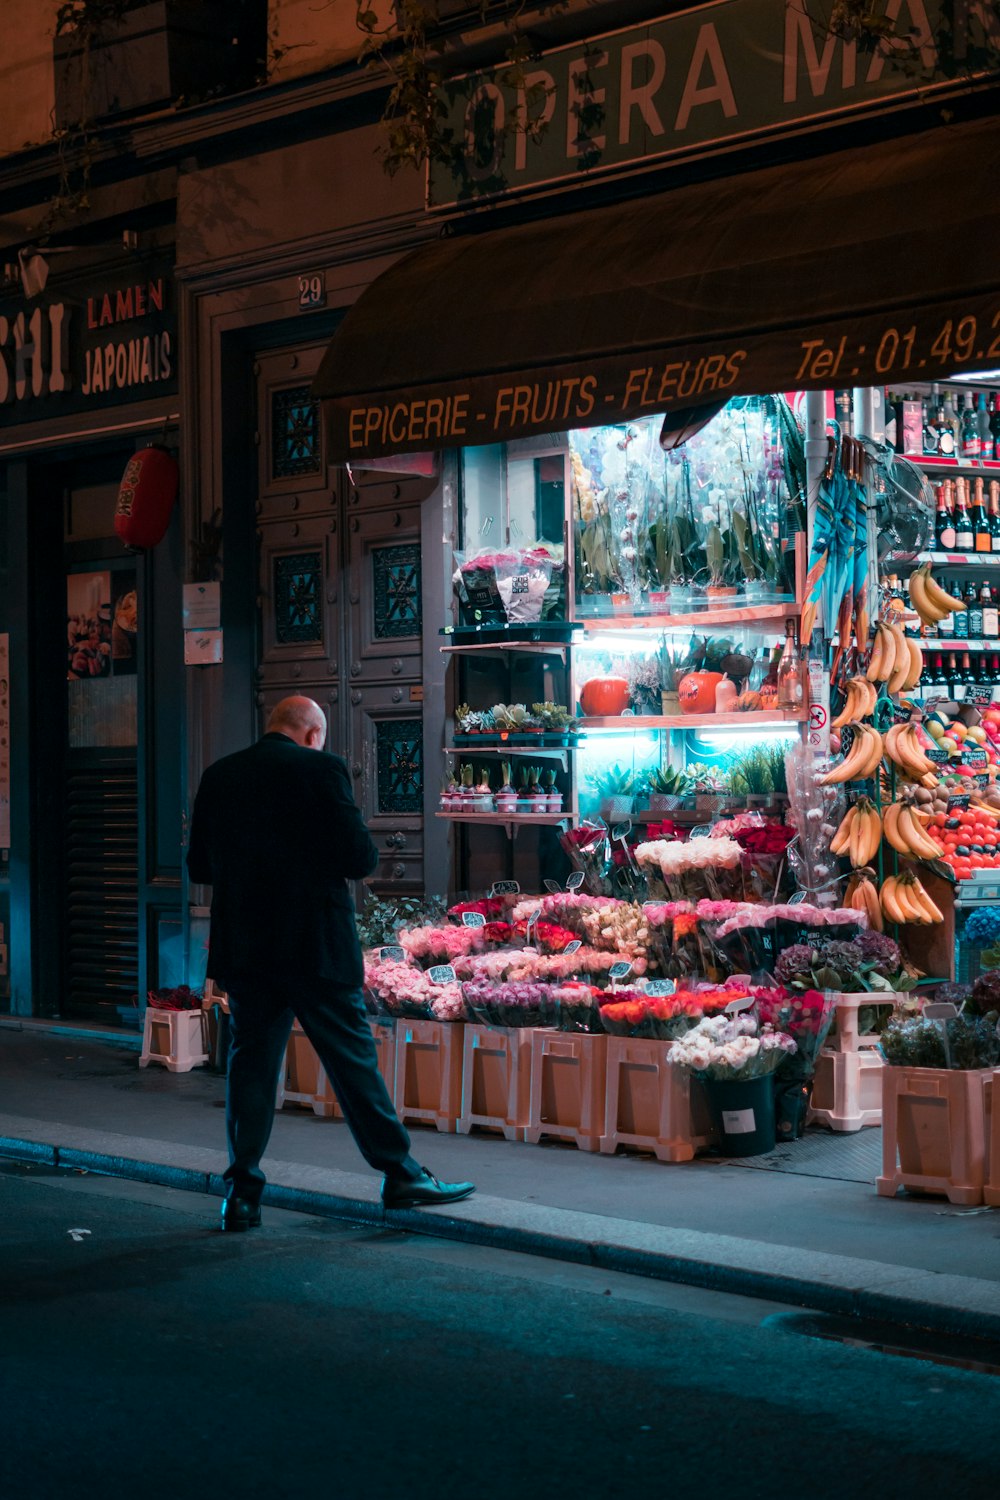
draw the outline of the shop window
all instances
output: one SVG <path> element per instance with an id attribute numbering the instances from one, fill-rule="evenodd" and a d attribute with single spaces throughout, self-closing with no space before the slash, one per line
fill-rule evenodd
<path id="1" fill-rule="evenodd" d="M 319 551 L 276 557 L 274 564 L 275 629 L 277 642 L 282 645 L 323 642 L 323 629 L 321 608 L 322 588 L 322 557 Z"/>
<path id="2" fill-rule="evenodd" d="M 376 549 L 372 551 L 374 632 L 375 639 L 420 635 L 422 625 L 420 548 L 416 543 Z"/>
<path id="3" fill-rule="evenodd" d="M 379 813 L 421 813 L 423 809 L 423 728 L 421 718 L 380 721 L 376 725 L 377 806 Z"/>
<path id="4" fill-rule="evenodd" d="M 273 479 L 286 479 L 321 473 L 320 402 L 311 395 L 309 385 L 273 391 L 271 398 L 271 471 Z"/>
<path id="5" fill-rule="evenodd" d="M 72 572 L 67 575 L 67 627 L 66 670 L 68 701 L 68 744 L 71 749 L 126 748 L 137 744 L 137 689 L 138 629 L 137 581 L 135 568 L 107 568 L 84 572 Z"/>

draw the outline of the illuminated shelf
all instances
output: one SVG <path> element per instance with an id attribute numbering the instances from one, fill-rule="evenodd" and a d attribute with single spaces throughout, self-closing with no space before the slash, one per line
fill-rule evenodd
<path id="1" fill-rule="evenodd" d="M 434 815 L 441 819 L 455 822 L 490 825 L 527 825 L 532 824 L 552 826 L 572 822 L 574 816 L 570 811 L 539 813 L 472 813 L 439 811 Z"/>
<path id="2" fill-rule="evenodd" d="M 802 607 L 793 599 L 786 602 L 755 605 L 741 605 L 727 610 L 722 602 L 704 610 L 681 613 L 638 615 L 618 614 L 585 618 L 580 622 L 588 634 L 621 630 L 665 630 L 690 626 L 710 625 L 714 632 L 726 625 L 782 623 L 787 619 L 798 618 Z"/>
<path id="3" fill-rule="evenodd" d="M 898 455 L 921 467 L 936 472 L 953 473 L 967 471 L 975 473 L 995 473 L 1000 475 L 1000 460 L 976 459 L 972 458 L 909 454 Z"/>
<path id="4" fill-rule="evenodd" d="M 883 567 L 888 564 L 914 566 L 929 563 L 935 567 L 959 567 L 971 569 L 986 568 L 1000 568 L 1000 553 L 954 552 L 945 552 L 934 551 L 917 553 L 893 552 L 888 553 L 883 560 Z"/>
<path id="5" fill-rule="evenodd" d="M 741 728 L 748 731 L 761 727 L 778 727 L 803 723 L 807 717 L 806 710 L 727 712 L 665 716 L 607 716 L 578 718 L 575 722 L 576 728 L 581 731 L 602 730 L 669 729 L 726 728 Z"/>
<path id="6" fill-rule="evenodd" d="M 510 746 L 505 744 L 490 743 L 486 744 L 445 745 L 443 754 L 470 758 L 481 755 L 509 757 L 541 758 L 545 757 L 558 759 L 565 765 L 567 755 L 572 747 L 568 745 L 558 747 L 549 745 L 535 746 L 522 745 Z"/>

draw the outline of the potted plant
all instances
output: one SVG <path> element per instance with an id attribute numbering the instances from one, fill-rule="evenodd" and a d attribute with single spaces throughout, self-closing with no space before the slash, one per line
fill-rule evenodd
<path id="1" fill-rule="evenodd" d="M 554 770 L 549 769 L 544 772 L 543 779 L 545 790 L 547 811 L 551 813 L 562 811 L 563 795 L 556 789 L 556 774 Z"/>
<path id="2" fill-rule="evenodd" d="M 489 776 L 489 769 L 484 767 L 480 769 L 479 781 L 475 788 L 479 810 L 490 812 L 494 811 L 494 805 Z"/>
<path id="3" fill-rule="evenodd" d="M 646 777 L 647 806 L 649 811 L 658 813 L 671 810 L 677 807 L 690 788 L 691 782 L 688 773 L 668 765 L 653 768 Z"/>
<path id="4" fill-rule="evenodd" d="M 680 714 L 680 701 L 678 693 L 678 684 L 686 669 L 684 665 L 687 659 L 687 651 L 671 645 L 664 640 L 658 654 L 660 686 L 660 713 L 666 717 L 674 717 Z"/>
<path id="5" fill-rule="evenodd" d="M 727 778 L 730 792 L 742 801 L 748 809 L 765 806 L 773 789 L 770 761 L 767 751 L 758 746 L 743 753 L 730 768 Z"/>
<path id="6" fill-rule="evenodd" d="M 600 814 L 609 825 L 627 817 L 632 812 L 635 789 L 635 773 L 616 764 L 604 770 L 592 773 L 588 779 L 598 796 Z"/>
<path id="7" fill-rule="evenodd" d="M 734 568 L 732 555 L 735 550 L 732 528 L 728 528 L 724 535 L 719 525 L 714 522 L 708 528 L 705 545 L 706 559 L 709 576 L 705 591 L 709 599 L 716 600 L 735 596 L 738 592 L 735 581 L 739 571 Z"/>
<path id="8" fill-rule="evenodd" d="M 658 716 L 662 710 L 660 662 L 658 656 L 642 656 L 633 654 L 628 656 L 621 665 L 621 674 L 627 682 L 629 705 L 637 716 Z"/>
<path id="9" fill-rule="evenodd" d="M 517 793 L 511 782 L 511 762 L 501 761 L 501 773 L 502 785 L 496 795 L 496 808 L 499 813 L 511 814 L 516 811 L 517 799 Z"/>

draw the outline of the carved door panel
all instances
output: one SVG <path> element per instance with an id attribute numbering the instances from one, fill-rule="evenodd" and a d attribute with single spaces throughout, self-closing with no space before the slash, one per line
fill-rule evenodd
<path id="1" fill-rule="evenodd" d="M 420 540 L 420 503 L 429 488 L 427 481 L 380 482 L 353 487 L 348 495 L 346 545 L 347 577 L 347 631 L 351 757 L 359 801 L 382 858 L 373 883 L 377 890 L 414 892 L 423 889 L 423 823 L 426 752 L 423 736 L 422 643 L 423 617 Z M 440 746 L 430 762 L 436 767 Z"/>
<path id="2" fill-rule="evenodd" d="M 292 692 L 314 698 L 327 712 L 332 746 L 343 749 L 340 719 L 339 687 L 342 604 L 340 596 L 341 552 L 341 485 L 325 464 L 320 406 L 310 393 L 310 381 L 323 350 L 321 344 L 304 349 L 263 353 L 256 361 L 259 457 L 257 519 L 259 574 L 257 677 L 258 729 L 262 730 L 271 706 Z"/>

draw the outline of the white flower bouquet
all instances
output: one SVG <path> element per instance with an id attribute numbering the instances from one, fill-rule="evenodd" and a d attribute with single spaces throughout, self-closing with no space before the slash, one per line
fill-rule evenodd
<path id="1" fill-rule="evenodd" d="M 743 1013 L 735 1016 L 707 1016 L 672 1044 L 666 1057 L 670 1063 L 687 1069 L 700 1077 L 714 1080 L 741 1081 L 762 1077 L 775 1072 L 785 1057 L 798 1050 L 792 1037 L 766 1024 L 761 1025 L 753 1015 Z"/>

